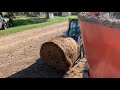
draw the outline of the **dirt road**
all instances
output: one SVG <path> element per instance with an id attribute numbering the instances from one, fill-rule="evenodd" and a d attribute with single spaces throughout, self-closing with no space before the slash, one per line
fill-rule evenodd
<path id="1" fill-rule="evenodd" d="M 0 78 L 7 78 L 5 77 L 14 78 L 38 78 L 36 77 L 43 78 L 57 78 L 61 77 L 65 78 L 70 77 L 68 78 L 75 77 L 81 77 L 81 72 L 84 64 L 84 60 L 77 65 L 75 66 L 75 70 L 74 69 L 69 71 L 65 74 L 63 72 L 59 72 L 57 71 L 53 68 L 44 63 L 43 60 L 40 59 L 39 53 L 41 45 L 45 42 L 49 40 L 54 37 L 61 35 L 63 31 L 67 30 L 67 22 L 62 22 L 62 23 L 51 25 L 46 26 L 39 28 L 29 30 L 13 34 L 6 36 L 4 36 L 0 37 Z M 76 70 L 77 67 L 77 71 L 75 71 Z M 74 70 L 74 73 L 73 72 L 73 71 Z"/>

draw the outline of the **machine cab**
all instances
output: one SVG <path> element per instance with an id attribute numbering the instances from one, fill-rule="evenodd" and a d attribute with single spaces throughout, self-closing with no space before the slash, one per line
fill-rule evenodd
<path id="1" fill-rule="evenodd" d="M 77 43 L 78 40 L 79 35 L 80 37 L 80 28 L 78 23 L 78 19 L 69 19 L 69 25 L 67 33 L 67 36 L 72 37 Z"/>

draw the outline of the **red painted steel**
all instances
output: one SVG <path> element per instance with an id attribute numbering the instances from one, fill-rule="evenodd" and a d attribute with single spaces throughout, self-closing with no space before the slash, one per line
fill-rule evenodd
<path id="1" fill-rule="evenodd" d="M 85 48 L 85 53 L 88 61 L 90 74 L 91 78 L 120 78 L 120 29 L 111 28 L 107 26 L 99 24 L 91 23 L 93 22 L 81 21 L 79 18 L 79 24 L 80 26 L 83 39 L 83 43 Z"/>

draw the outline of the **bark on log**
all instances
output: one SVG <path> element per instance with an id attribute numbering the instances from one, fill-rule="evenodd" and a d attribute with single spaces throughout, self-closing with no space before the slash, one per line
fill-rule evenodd
<path id="1" fill-rule="evenodd" d="M 80 53 L 80 47 L 75 40 L 69 37 L 57 37 L 55 38 L 50 41 L 43 44 L 40 50 L 40 54 L 41 58 L 43 58 L 44 61 L 49 65 L 54 67 L 58 70 L 69 70 L 72 66 L 78 57 L 79 57 Z"/>

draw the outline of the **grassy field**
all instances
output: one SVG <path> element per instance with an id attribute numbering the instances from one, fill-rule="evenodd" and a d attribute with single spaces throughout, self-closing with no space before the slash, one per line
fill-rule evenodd
<path id="1" fill-rule="evenodd" d="M 8 28 L 5 30 L 0 30 L 0 36 L 6 35 L 18 32 L 31 29 L 33 28 L 42 27 L 43 26 L 52 24 L 66 21 L 69 19 L 67 18 L 77 18 L 77 16 L 61 17 L 63 16 L 59 17 L 61 16 L 55 16 L 55 17 L 51 19 L 47 19 L 38 17 L 17 17 L 14 22 L 13 27 Z"/>

